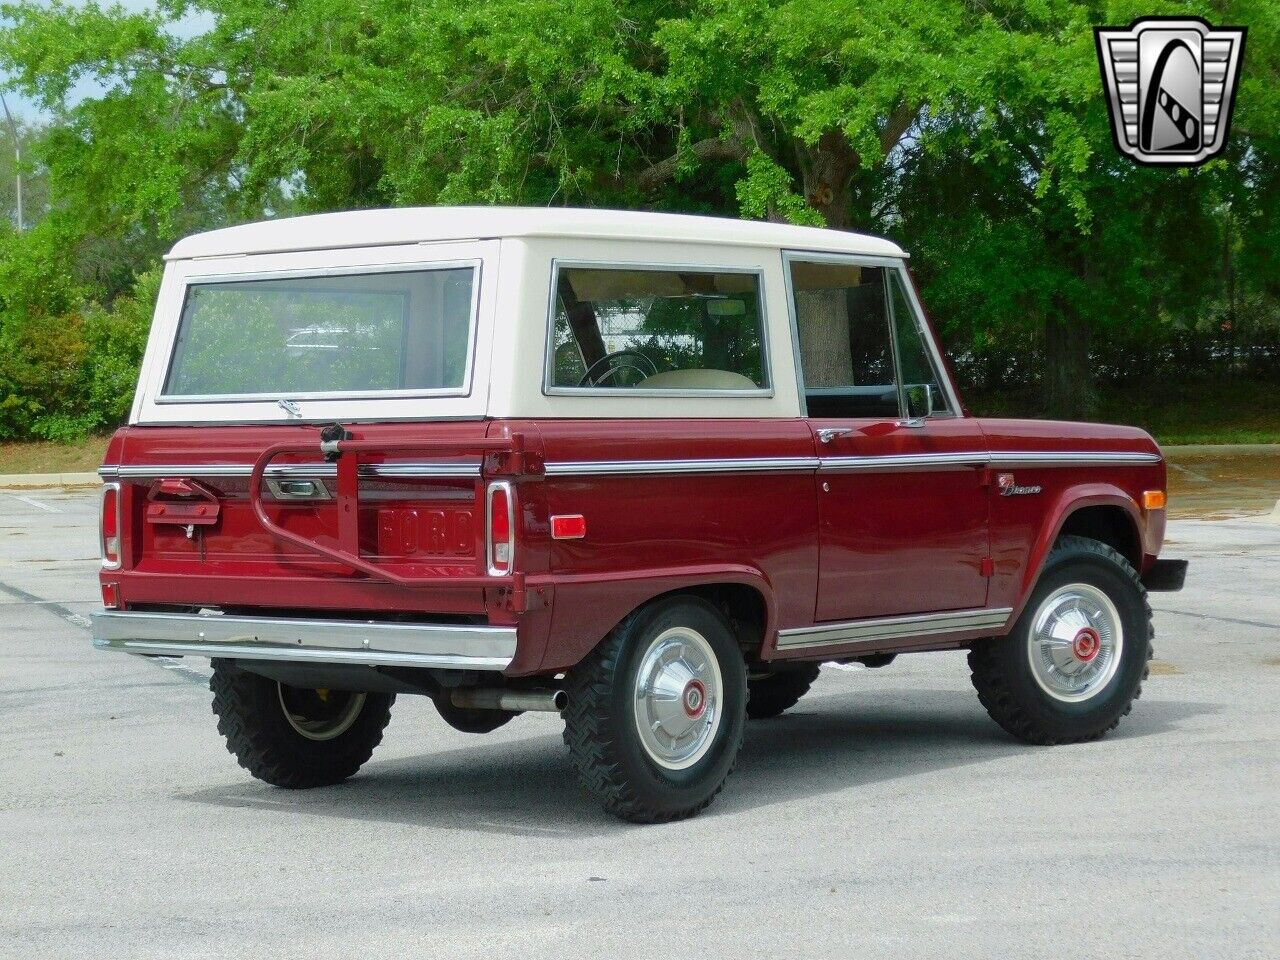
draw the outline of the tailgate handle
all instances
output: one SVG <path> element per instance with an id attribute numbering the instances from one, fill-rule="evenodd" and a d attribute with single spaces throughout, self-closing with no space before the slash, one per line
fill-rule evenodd
<path id="1" fill-rule="evenodd" d="M 148 523 L 187 526 L 211 526 L 217 522 L 220 514 L 220 502 L 214 493 L 197 481 L 183 478 L 164 478 L 155 482 L 148 492 L 145 518 Z"/>
<path id="2" fill-rule="evenodd" d="M 268 478 L 264 481 L 275 499 L 279 501 L 307 501 L 326 500 L 330 499 L 330 495 L 323 483 L 312 479 L 280 479 Z"/>

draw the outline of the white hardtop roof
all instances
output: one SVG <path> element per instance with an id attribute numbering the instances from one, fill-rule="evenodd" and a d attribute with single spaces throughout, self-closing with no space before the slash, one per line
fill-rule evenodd
<path id="1" fill-rule="evenodd" d="M 905 257 L 903 250 L 889 240 L 851 232 L 736 219 L 660 213 L 564 208 L 476 207 L 425 207 L 397 209 L 352 211 L 264 221 L 195 234 L 178 242 L 165 259 L 176 259 L 377 246 L 437 241 L 522 237 L 562 237 L 754 246 L 883 257 Z"/>

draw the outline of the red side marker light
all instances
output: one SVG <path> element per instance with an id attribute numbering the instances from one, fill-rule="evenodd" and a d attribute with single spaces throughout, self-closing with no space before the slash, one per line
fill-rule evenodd
<path id="1" fill-rule="evenodd" d="M 103 605 L 106 609 L 119 609 L 119 593 L 118 584 L 111 582 L 105 582 L 101 586 Z"/>
<path id="2" fill-rule="evenodd" d="M 551 526 L 551 538 L 561 540 L 586 538 L 586 523 L 584 515 L 554 515 L 550 518 Z"/>

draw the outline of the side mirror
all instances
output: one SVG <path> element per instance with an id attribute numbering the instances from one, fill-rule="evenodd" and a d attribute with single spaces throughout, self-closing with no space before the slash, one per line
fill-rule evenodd
<path id="1" fill-rule="evenodd" d="M 916 426 L 922 425 L 924 420 L 932 416 L 934 412 L 934 398 L 932 384 L 915 384 L 907 387 L 905 392 L 907 411 L 907 425 Z"/>

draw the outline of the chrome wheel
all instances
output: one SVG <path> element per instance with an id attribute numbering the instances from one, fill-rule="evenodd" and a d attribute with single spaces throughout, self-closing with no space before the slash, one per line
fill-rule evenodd
<path id="1" fill-rule="evenodd" d="M 304 689 L 276 683 L 281 707 L 290 727 L 301 736 L 314 741 L 327 741 L 338 737 L 347 731 L 354 724 L 365 704 L 367 694 L 323 689 Z"/>
<path id="2" fill-rule="evenodd" d="M 1124 634 L 1120 615 L 1114 603 L 1100 588 L 1087 584 L 1077 583 L 1063 586 L 1044 599 L 1031 622 L 1028 640 L 1028 653 L 1032 674 L 1037 683 L 1049 696 L 1064 702 L 1080 702 L 1091 698 L 1104 689 L 1116 674 L 1123 650 Z"/>
<path id="3" fill-rule="evenodd" d="M 672 627 L 659 634 L 644 653 L 637 673 L 634 694 L 634 714 L 640 741 L 649 757 L 660 766 L 672 770 L 685 770 L 699 761 L 709 749 L 721 724 L 722 713 L 721 700 L 723 684 L 719 663 L 711 646 L 704 636 L 689 627 Z"/>

